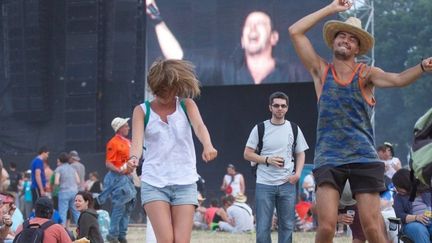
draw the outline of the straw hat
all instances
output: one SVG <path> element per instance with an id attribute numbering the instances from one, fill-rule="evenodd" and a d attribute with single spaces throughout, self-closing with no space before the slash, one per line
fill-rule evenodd
<path id="1" fill-rule="evenodd" d="M 340 208 L 344 208 L 348 206 L 352 206 L 356 204 L 357 203 L 355 199 L 353 199 L 353 197 L 349 182 L 350 181 L 347 181 L 343 190 L 341 197 L 339 201 L 339 204 Z"/>
<path id="2" fill-rule="evenodd" d="M 236 197 L 235 196 L 235 201 L 241 203 L 245 203 L 247 201 L 247 197 L 243 194 L 242 193 L 238 193 Z"/>
<path id="3" fill-rule="evenodd" d="M 349 17 L 345 22 L 334 20 L 327 21 L 324 25 L 323 30 L 323 37 L 328 47 L 332 49 L 333 41 L 337 33 L 342 31 L 350 33 L 354 35 L 358 38 L 360 44 L 359 51 L 358 55 L 362 55 L 367 53 L 374 45 L 374 38 L 367 31 L 363 30 L 361 24 L 361 20 L 355 17 Z"/>

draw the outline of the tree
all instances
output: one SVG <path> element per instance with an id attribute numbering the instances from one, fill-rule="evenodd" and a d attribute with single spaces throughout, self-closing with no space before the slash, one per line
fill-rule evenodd
<path id="1" fill-rule="evenodd" d="M 414 65 L 418 65 L 422 57 L 427 57 L 432 55 L 432 7 L 432 1 L 428 0 L 374 0 L 375 12 L 375 37 L 376 41 L 375 50 L 375 62 L 377 66 L 391 72 L 399 72 Z M 428 109 L 432 106 L 432 100 L 431 96 L 432 86 L 432 74 L 424 74 L 422 78 L 415 83 L 405 88 L 389 89 L 378 89 L 376 93 L 377 98 L 376 133 L 378 143 L 389 141 L 398 145 L 396 150 L 403 161 L 408 150 L 406 145 L 411 144 L 412 138 L 412 129 L 416 120 Z"/>

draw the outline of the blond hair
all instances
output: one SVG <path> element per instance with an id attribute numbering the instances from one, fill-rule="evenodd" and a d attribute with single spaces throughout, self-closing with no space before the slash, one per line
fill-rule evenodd
<path id="1" fill-rule="evenodd" d="M 182 98 L 193 98 L 197 97 L 200 93 L 200 83 L 197 78 L 195 73 L 194 66 L 191 62 L 183 60 L 168 59 L 166 60 L 158 60 L 153 63 L 150 68 L 147 79 L 148 85 L 150 89 L 154 95 L 163 97 L 165 95 L 169 92 L 174 92 L 175 95 Z"/>

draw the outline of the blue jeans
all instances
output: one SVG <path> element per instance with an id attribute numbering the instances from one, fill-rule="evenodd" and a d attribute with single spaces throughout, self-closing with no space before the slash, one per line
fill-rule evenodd
<path id="1" fill-rule="evenodd" d="M 426 225 L 421 224 L 423 223 L 416 222 L 412 222 L 407 224 L 403 227 L 403 233 L 405 234 L 412 240 L 416 243 L 429 243 L 432 241 L 430 240 L 432 233 L 432 224 Z"/>
<path id="2" fill-rule="evenodd" d="M 59 213 L 62 220 L 62 225 L 66 225 L 67 219 L 67 213 L 70 208 L 71 210 L 73 221 L 76 225 L 80 214 L 76 209 L 74 203 L 75 197 L 77 193 L 77 192 L 73 191 L 69 191 L 63 192 L 60 191 L 58 194 L 58 203 Z"/>
<path id="3" fill-rule="evenodd" d="M 126 239 L 126 236 L 130 217 L 130 213 L 131 213 L 135 205 L 134 204 L 135 201 L 131 201 L 125 204 L 116 205 L 112 204 L 111 218 L 109 231 L 109 235 L 114 236 L 114 238 L 121 239 Z"/>
<path id="4" fill-rule="evenodd" d="M 129 221 L 130 215 L 135 205 L 136 190 L 133 184 L 131 177 L 112 172 L 108 172 L 104 179 L 104 191 L 99 195 L 97 199 L 100 204 L 102 204 L 111 196 L 112 206 L 111 217 L 109 233 L 110 238 L 119 239 L 126 239 L 127 230 Z"/>
<path id="5" fill-rule="evenodd" d="M 256 186 L 256 243 L 271 243 L 271 227 L 274 210 L 276 208 L 278 220 L 278 243 L 291 243 L 295 219 L 295 197 L 296 193 L 294 184 L 287 183 L 277 186 L 266 185 L 257 183 Z"/>

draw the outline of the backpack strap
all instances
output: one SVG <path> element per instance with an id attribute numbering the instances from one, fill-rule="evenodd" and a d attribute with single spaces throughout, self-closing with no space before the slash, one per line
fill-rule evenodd
<path id="1" fill-rule="evenodd" d="M 149 121 L 150 113 L 151 110 L 150 107 L 151 104 L 150 101 L 147 100 L 145 101 L 146 109 L 144 123 L 144 127 L 145 129 Z"/>
<path id="2" fill-rule="evenodd" d="M 30 225 L 30 220 L 28 219 L 24 221 L 23 225 L 23 229 L 25 229 L 29 227 Z"/>
<path id="3" fill-rule="evenodd" d="M 258 136 L 258 143 L 256 148 L 255 151 L 256 154 L 260 155 L 263 145 L 263 138 L 265 130 L 264 122 L 260 122 L 262 123 L 257 124 Z M 251 162 L 251 167 L 252 173 L 256 178 L 257 174 L 257 171 L 258 163 L 254 162 Z"/>
<path id="4" fill-rule="evenodd" d="M 183 110 L 186 116 L 189 123 L 190 123 L 190 120 L 188 115 L 186 106 L 185 101 L 185 99 L 181 99 L 180 102 L 181 107 Z"/>
<path id="5" fill-rule="evenodd" d="M 30 223 L 30 219 L 27 219 L 27 220 L 23 222 L 23 229 L 32 228 L 39 228 L 42 226 L 36 223 Z"/>
<path id="6" fill-rule="evenodd" d="M 40 224 L 40 229 L 42 229 L 44 231 L 51 226 L 55 224 L 52 220 L 49 220 L 47 221 L 41 225 Z"/>
<path id="7" fill-rule="evenodd" d="M 145 129 L 149 121 L 151 109 L 151 102 L 147 100 L 143 103 L 145 103 L 146 109 L 144 123 L 144 127 Z M 190 123 L 190 120 L 188 115 L 186 106 L 185 101 L 185 99 L 181 99 L 180 102 L 181 107 L 183 110 L 186 116 L 189 123 Z"/>
<path id="8" fill-rule="evenodd" d="M 293 172 L 295 172 L 296 166 L 296 153 L 295 151 L 297 143 L 298 129 L 298 125 L 295 123 L 290 121 L 290 123 L 293 133 L 294 141 L 293 139 L 292 150 L 292 162 L 294 163 Z"/>
<path id="9" fill-rule="evenodd" d="M 263 138 L 265 130 L 265 127 L 264 122 L 260 122 L 262 123 L 257 124 L 258 134 L 258 142 L 257 147 L 255 151 L 260 156 L 263 145 Z"/>
<path id="10" fill-rule="evenodd" d="M 410 180 L 412 184 L 411 190 L 410 193 L 409 201 L 412 202 L 414 201 L 417 193 L 417 189 L 419 182 L 419 180 L 415 179 L 414 172 L 414 171 L 412 168 L 410 171 Z"/>
<path id="11" fill-rule="evenodd" d="M 251 212 L 249 210 L 242 206 L 237 204 L 233 204 L 233 206 L 235 206 L 244 210 L 250 215 L 248 216 L 252 216 Z"/>
<path id="12" fill-rule="evenodd" d="M 51 220 L 49 220 L 44 223 L 40 225 L 36 223 L 30 223 L 30 219 L 29 219 L 23 222 L 23 229 L 34 228 L 39 228 L 43 230 L 43 231 L 48 228 L 54 224 L 56 224 Z"/>

